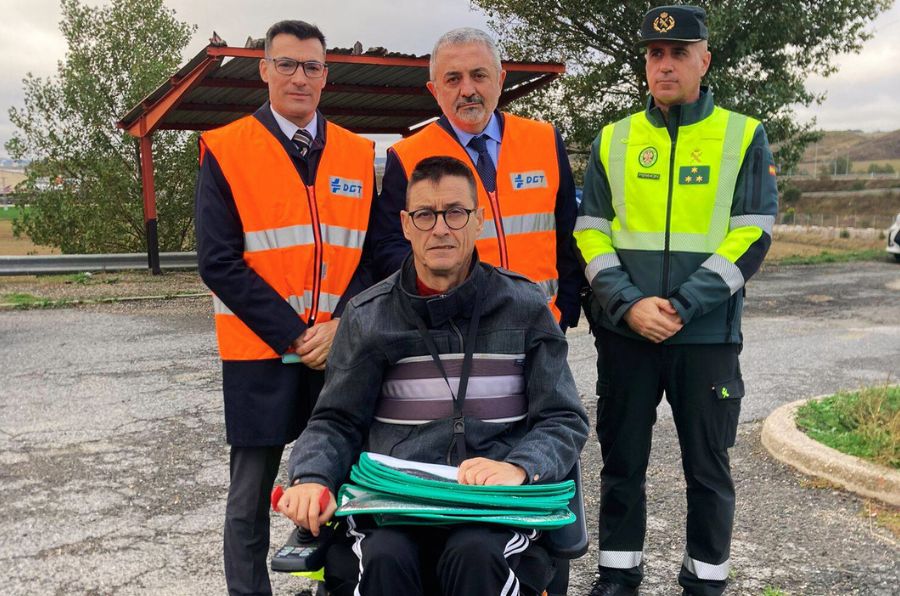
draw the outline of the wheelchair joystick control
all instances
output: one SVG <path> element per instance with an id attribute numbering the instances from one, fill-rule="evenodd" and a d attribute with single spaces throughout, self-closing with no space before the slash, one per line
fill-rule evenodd
<path id="1" fill-rule="evenodd" d="M 335 534 L 334 524 L 330 523 L 320 527 L 319 537 L 314 536 L 310 531 L 299 526 L 295 527 L 288 540 L 274 555 L 271 562 L 271 571 L 284 572 L 307 572 L 319 570 L 324 566 L 325 554 Z M 284 488 L 278 484 L 271 492 L 271 506 L 274 511 L 278 511 L 278 504 L 284 493 Z M 330 496 L 326 488 L 319 499 L 320 509 L 324 510 L 328 504 Z"/>

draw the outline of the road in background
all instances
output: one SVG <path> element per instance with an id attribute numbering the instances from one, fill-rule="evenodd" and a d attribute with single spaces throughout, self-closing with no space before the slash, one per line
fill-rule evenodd
<path id="1" fill-rule="evenodd" d="M 215 352 L 210 303 L 206 299 L 108 305 L 75 309 L 0 312 L 0 366 L 4 377 L 0 392 L 0 591 L 6 594 L 56 593 L 167 594 L 222 593 L 221 531 L 228 474 L 218 360 Z M 898 541 L 860 513 L 861 500 L 844 492 L 812 488 L 804 479 L 770 458 L 758 443 L 760 420 L 777 406 L 799 398 L 896 380 L 900 365 L 900 266 L 888 262 L 771 269 L 750 283 L 744 327 L 746 346 L 741 359 L 747 388 L 738 443 L 732 452 L 738 495 L 731 594 L 759 594 L 768 585 L 793 594 L 890 594 L 900 581 Z M 683 552 L 684 492 L 675 433 L 667 405 L 662 405 L 648 480 L 648 538 L 644 594 L 676 594 L 675 579 Z M 595 351 L 583 328 L 570 331 L 570 362 L 584 402 L 594 416 Z M 595 536 L 600 457 L 593 434 L 583 456 L 590 532 Z M 572 594 L 586 592 L 596 560 L 596 546 L 573 566 Z M 275 576 L 276 593 L 288 593 L 303 585 L 293 577 Z M 289 524 L 280 519 L 273 521 L 274 543 L 288 536 Z"/>

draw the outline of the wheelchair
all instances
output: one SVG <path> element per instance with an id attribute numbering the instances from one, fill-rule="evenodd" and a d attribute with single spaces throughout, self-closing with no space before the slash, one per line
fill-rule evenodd
<path id="1" fill-rule="evenodd" d="M 569 562 L 582 556 L 587 552 L 589 542 L 585 519 L 580 462 L 576 463 L 565 479 L 574 480 L 576 489 L 568 507 L 576 516 L 576 522 L 557 529 L 544 532 L 537 541 L 521 554 L 515 572 L 521 584 L 523 595 L 544 596 L 565 596 L 568 590 L 569 576 Z M 346 528 L 345 522 L 337 521 L 322 531 L 317 540 L 295 528 L 286 544 L 278 550 L 272 560 L 271 567 L 273 571 L 291 573 L 312 579 L 316 582 L 314 596 L 339 596 L 352 595 L 358 578 L 359 561 L 351 549 L 351 542 L 344 536 Z M 273 490 L 273 509 L 277 503 L 276 494 Z M 296 595 L 311 594 L 307 590 Z"/>

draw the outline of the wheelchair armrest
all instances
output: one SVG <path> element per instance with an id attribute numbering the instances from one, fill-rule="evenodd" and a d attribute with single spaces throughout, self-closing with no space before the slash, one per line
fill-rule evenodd
<path id="1" fill-rule="evenodd" d="M 581 557 L 587 552 L 589 543 L 584 507 L 580 466 L 580 461 L 578 459 L 566 478 L 575 481 L 575 493 L 569 503 L 569 507 L 576 517 L 576 522 L 547 532 L 541 538 L 540 543 L 553 558 L 574 559 Z"/>

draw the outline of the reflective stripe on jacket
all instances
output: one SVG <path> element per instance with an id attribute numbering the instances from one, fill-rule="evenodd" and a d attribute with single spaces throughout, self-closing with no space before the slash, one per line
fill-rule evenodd
<path id="1" fill-rule="evenodd" d="M 527 119 L 504 113 L 504 125 L 497 166 L 496 192 L 488 193 L 481 182 L 469 155 L 456 138 L 436 123 L 430 124 L 414 135 L 392 146 L 409 177 L 418 162 L 427 157 L 438 155 L 452 156 L 467 164 L 476 177 L 479 206 L 484 208 L 485 218 L 484 229 L 476 244 L 482 261 L 523 274 L 542 287 L 557 321 L 561 315 L 555 303 L 558 287 L 555 208 L 560 177 L 554 129 L 550 124 Z"/>
<path id="2" fill-rule="evenodd" d="M 768 248 L 777 207 L 774 167 L 762 125 L 755 119 L 714 106 L 711 93 L 704 91 L 697 103 L 671 107 L 668 124 L 654 107 L 604 127 L 593 147 L 593 153 L 585 179 L 585 192 L 574 234 L 586 265 L 585 273 L 595 292 L 595 316 L 603 327 L 637 338 L 621 318 L 637 300 L 647 296 L 668 297 L 686 325 L 668 343 L 703 343 L 740 342 L 740 319 L 744 283 L 758 268 Z"/>
<path id="3" fill-rule="evenodd" d="M 289 303 L 303 320 L 309 323 L 327 321 L 349 283 L 360 261 L 371 205 L 374 159 L 374 144 L 328 121 L 325 144 L 314 184 L 306 186 L 279 141 L 252 115 L 201 136 L 201 157 L 208 150 L 214 155 L 231 189 L 244 231 L 244 261 Z M 258 360 L 280 357 L 215 296 L 214 307 L 220 354 L 223 360 Z"/>

